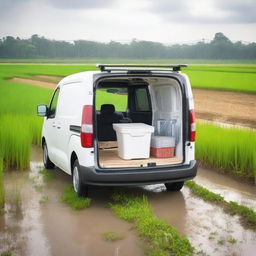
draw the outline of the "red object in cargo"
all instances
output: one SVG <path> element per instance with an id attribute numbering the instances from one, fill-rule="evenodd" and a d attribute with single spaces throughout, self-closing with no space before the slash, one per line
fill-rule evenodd
<path id="1" fill-rule="evenodd" d="M 158 158 L 169 158 L 174 157 L 175 147 L 175 139 L 174 137 L 162 136 L 152 136 L 151 139 L 151 148 L 150 150 L 151 156 Z"/>
<path id="2" fill-rule="evenodd" d="M 175 147 L 168 147 L 158 148 L 152 147 L 151 146 L 150 151 L 151 156 L 158 158 L 169 158 L 174 157 L 174 155 Z"/>

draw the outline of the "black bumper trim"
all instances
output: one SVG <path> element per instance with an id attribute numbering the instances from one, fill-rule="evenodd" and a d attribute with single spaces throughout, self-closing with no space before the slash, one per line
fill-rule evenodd
<path id="1" fill-rule="evenodd" d="M 196 160 L 192 160 L 189 165 L 185 165 L 177 167 L 162 168 L 156 169 L 145 168 L 131 171 L 126 171 L 124 170 L 119 172 L 115 171 L 108 170 L 103 172 L 102 171 L 98 171 L 93 167 L 88 167 L 80 166 L 82 177 L 83 182 L 86 184 L 96 185 L 109 186 L 137 185 L 141 185 L 174 182 L 178 182 L 187 180 L 192 179 L 196 176 L 197 170 L 197 164 Z"/>

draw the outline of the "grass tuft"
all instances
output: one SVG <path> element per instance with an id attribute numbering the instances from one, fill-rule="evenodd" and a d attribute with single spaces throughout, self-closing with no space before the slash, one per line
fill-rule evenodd
<path id="1" fill-rule="evenodd" d="M 249 227 L 255 230 L 256 230 L 256 213 L 254 210 L 243 205 L 239 205 L 238 203 L 231 201 L 230 202 L 226 202 L 226 205 L 225 210 L 232 215 L 237 215 L 241 216 L 241 220 L 245 226 Z"/>
<path id="2" fill-rule="evenodd" d="M 1 253 L 1 256 L 12 256 L 12 253 L 9 251 Z"/>
<path id="3" fill-rule="evenodd" d="M 49 171 L 49 170 L 44 169 L 42 170 L 38 173 L 42 174 L 43 178 L 43 180 L 46 184 L 47 183 L 53 180 L 54 178 L 55 180 L 55 173 L 53 171 Z"/>
<path id="4" fill-rule="evenodd" d="M 61 196 L 61 200 L 65 202 L 70 205 L 73 210 L 78 210 L 82 209 L 87 208 L 90 206 L 91 202 L 91 198 L 87 198 L 79 197 L 76 193 L 71 185 L 67 185 L 65 189 L 63 195 Z"/>
<path id="5" fill-rule="evenodd" d="M 221 195 L 214 193 L 203 187 L 198 185 L 193 181 L 186 181 L 186 186 L 190 188 L 193 193 L 199 196 L 205 200 L 205 201 L 209 201 L 217 203 L 225 201 L 224 200 L 224 199 Z"/>
<path id="6" fill-rule="evenodd" d="M 107 241 L 115 241 L 124 239 L 124 236 L 116 233 L 112 231 L 106 231 L 108 232 L 104 232 L 103 235 L 104 239 Z"/>
<path id="7" fill-rule="evenodd" d="M 129 195 L 122 193 L 115 193 L 113 196 L 113 200 L 114 202 L 110 204 L 110 206 L 116 215 L 125 220 L 134 223 L 135 228 L 138 230 L 139 234 L 145 242 L 146 250 L 147 254 L 152 256 L 169 255 L 193 255 L 193 248 L 187 238 L 182 236 L 171 226 L 165 221 L 157 218 L 153 213 L 151 208 L 146 197 L 145 196 L 141 197 Z"/>
<path id="8" fill-rule="evenodd" d="M 0 214 L 3 210 L 5 205 L 5 197 L 4 182 L 4 172 L 3 159 L 0 154 Z"/>
<path id="9" fill-rule="evenodd" d="M 197 196 L 201 197 L 203 200 L 213 202 L 218 204 L 223 207 L 226 212 L 232 215 L 236 215 L 240 216 L 240 221 L 244 226 L 253 230 L 256 230 L 256 212 L 252 209 L 248 207 L 243 205 L 239 205 L 238 203 L 232 201 L 228 202 L 220 195 L 210 191 L 207 189 L 197 184 L 193 181 L 187 181 L 186 180 L 185 185 L 190 188 L 191 192 Z"/>
<path id="10" fill-rule="evenodd" d="M 237 239 L 236 239 L 232 237 L 228 238 L 227 242 L 232 243 L 230 244 L 234 244 L 237 243 Z"/>
<path id="11" fill-rule="evenodd" d="M 44 196 L 39 200 L 39 204 L 43 205 L 44 204 L 49 201 L 49 197 L 48 196 Z"/>

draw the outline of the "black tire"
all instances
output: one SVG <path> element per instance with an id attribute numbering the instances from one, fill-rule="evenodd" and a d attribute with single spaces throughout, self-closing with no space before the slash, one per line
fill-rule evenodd
<path id="1" fill-rule="evenodd" d="M 177 182 L 173 183 L 165 183 L 166 189 L 169 191 L 180 191 L 182 188 L 184 184 L 184 182 Z"/>
<path id="2" fill-rule="evenodd" d="M 55 166 L 51 161 L 48 155 L 48 150 L 47 145 L 45 142 L 43 145 L 43 159 L 44 167 L 47 169 L 53 169 Z"/>
<path id="3" fill-rule="evenodd" d="M 82 197 L 86 197 L 88 194 L 88 187 L 83 183 L 82 178 L 80 167 L 78 160 L 75 160 L 74 164 L 73 165 L 72 174 L 73 186 L 74 190 L 77 194 L 78 196 Z"/>

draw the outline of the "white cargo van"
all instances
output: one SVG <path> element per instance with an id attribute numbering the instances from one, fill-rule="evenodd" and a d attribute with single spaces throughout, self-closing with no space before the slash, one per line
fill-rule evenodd
<path id="1" fill-rule="evenodd" d="M 83 72 L 68 76 L 61 80 L 55 90 L 49 105 L 38 105 L 37 110 L 39 116 L 44 116 L 42 133 L 43 160 L 45 168 L 50 169 L 56 166 L 73 176 L 73 188 L 81 196 L 86 194 L 88 185 L 119 186 L 164 183 L 167 190 L 176 191 L 181 189 L 185 180 L 194 178 L 198 168 L 194 157 L 195 143 L 195 118 L 192 91 L 188 77 L 179 70 L 186 65 L 108 65 L 98 64 L 100 70 Z"/>

